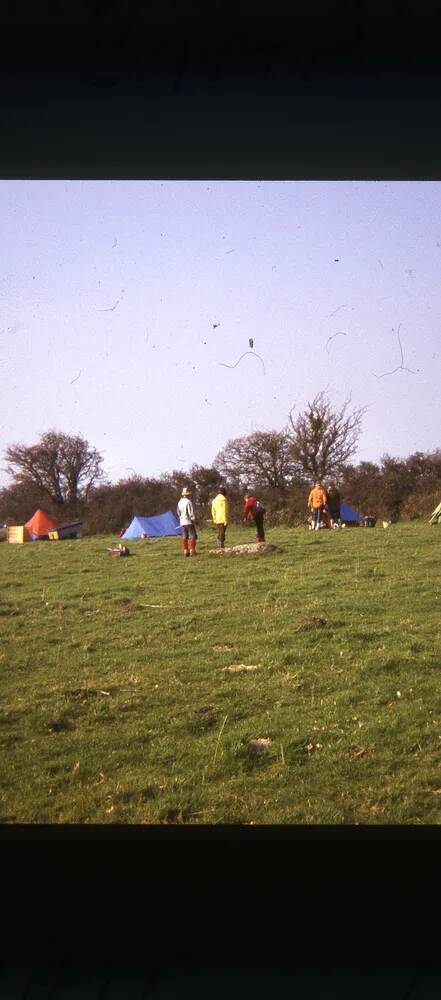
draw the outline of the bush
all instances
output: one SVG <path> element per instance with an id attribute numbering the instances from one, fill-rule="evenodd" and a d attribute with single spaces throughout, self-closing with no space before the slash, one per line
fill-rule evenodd
<path id="1" fill-rule="evenodd" d="M 416 492 L 407 497 L 402 506 L 401 511 L 401 516 L 406 520 L 422 518 L 428 519 L 441 500 L 441 485 L 439 491 L 425 492 Z"/>

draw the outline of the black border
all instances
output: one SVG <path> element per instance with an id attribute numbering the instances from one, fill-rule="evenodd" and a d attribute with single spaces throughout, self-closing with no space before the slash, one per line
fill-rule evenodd
<path id="1" fill-rule="evenodd" d="M 161 4 L 144 4 L 139 0 L 76 0 L 46 0 L 38 5 L 27 0 L 28 23 L 19 22 L 12 3 L 3 18 L 0 72 L 1 177 L 144 178 L 341 179 L 345 178 L 426 179 L 439 177 L 441 10 L 430 0 L 320 0 L 302 10 L 286 0 L 235 0 L 162 0 Z M 16 10 L 27 12 L 25 0 Z"/>
<path id="2" fill-rule="evenodd" d="M 164 0 L 164 13 L 138 23 L 138 4 L 107 0 L 58 6 L 49 2 L 39 10 L 28 4 L 28 22 L 21 25 L 10 13 L 4 17 L 0 74 L 0 175 L 4 178 L 80 178 L 439 179 L 441 122 L 440 13 L 427 14 L 424 0 L 390 0 L 381 6 L 361 0 L 321 1 L 299 13 L 288 3 L 185 3 L 186 16 L 166 16 L 176 5 Z M 278 965 L 327 962 L 393 966 L 417 961 L 431 967 L 438 962 L 439 836 L 438 828 L 202 828 L 2 828 L 1 835 L 5 928 L 2 934 L 2 954 L 21 962 L 28 960 L 139 962 L 154 969 L 178 961 L 192 965 L 209 961 Z"/>

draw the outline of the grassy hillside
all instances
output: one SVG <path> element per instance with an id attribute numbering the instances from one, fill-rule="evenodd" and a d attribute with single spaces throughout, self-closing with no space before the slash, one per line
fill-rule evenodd
<path id="1" fill-rule="evenodd" d="M 179 540 L 129 542 L 130 559 L 110 559 L 106 550 L 115 538 L 87 538 L 71 542 L 0 545 L 1 637 L 0 821 L 34 823 L 438 823 L 441 819 L 441 663 L 439 567 L 441 529 L 413 523 L 369 530 L 309 533 L 302 529 L 270 529 L 267 539 L 281 547 L 278 555 L 216 558 L 207 555 L 215 534 L 202 530 L 196 560 L 183 560 Z M 229 530 L 229 543 L 253 540 L 254 532 L 239 528 Z M 257 668 L 252 670 L 224 670 L 239 663 Z"/>

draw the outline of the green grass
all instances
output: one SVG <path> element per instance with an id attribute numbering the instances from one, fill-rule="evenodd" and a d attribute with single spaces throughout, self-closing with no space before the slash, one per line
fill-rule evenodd
<path id="1" fill-rule="evenodd" d="M 1 606 L 0 822 L 40 823 L 421 824 L 441 822 L 441 660 L 439 566 L 441 530 L 418 522 L 371 530 L 309 533 L 302 529 L 273 529 L 267 535 L 282 551 L 272 556 L 209 557 L 215 534 L 202 530 L 196 560 L 183 560 L 178 540 L 130 543 L 130 559 L 110 559 L 106 549 L 116 539 L 99 537 L 66 542 L 0 546 Z M 228 543 L 253 540 L 252 530 L 229 528 Z M 237 663 L 259 665 L 255 671 L 233 673 L 222 668 Z M 270 738 L 271 746 L 259 750 L 249 743 L 254 738 Z M 326 624 L 303 622 L 305 616 L 322 617 Z"/>

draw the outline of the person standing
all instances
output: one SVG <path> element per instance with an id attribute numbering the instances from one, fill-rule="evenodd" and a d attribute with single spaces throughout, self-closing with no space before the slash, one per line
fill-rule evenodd
<path id="1" fill-rule="evenodd" d="M 248 492 L 245 496 L 245 501 L 243 513 L 243 517 L 244 521 L 250 520 L 254 520 L 256 526 L 257 538 L 257 542 L 265 542 L 264 525 L 264 521 L 265 507 L 254 497 Z"/>
<path id="2" fill-rule="evenodd" d="M 212 502 L 211 509 L 212 520 L 217 527 L 217 546 L 222 549 L 225 547 L 225 539 L 229 516 L 229 507 L 225 489 L 222 485 L 217 495 Z"/>
<path id="3" fill-rule="evenodd" d="M 331 527 L 335 528 L 340 526 L 340 517 L 341 497 L 338 489 L 333 482 L 327 487 L 327 507 L 331 520 Z"/>
<path id="4" fill-rule="evenodd" d="M 313 530 L 319 530 L 321 523 L 321 516 L 327 501 L 326 494 L 319 480 L 317 480 L 313 488 L 311 489 L 308 500 L 308 507 L 311 513 Z"/>
<path id="5" fill-rule="evenodd" d="M 179 518 L 181 530 L 184 557 L 196 556 L 196 548 L 197 534 L 195 524 L 195 515 L 192 501 L 191 500 L 191 488 L 183 487 L 182 494 L 177 506 L 177 514 Z"/>

